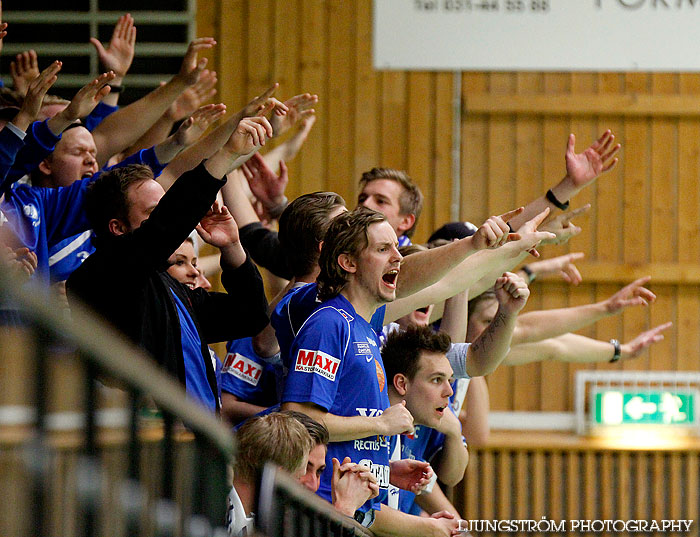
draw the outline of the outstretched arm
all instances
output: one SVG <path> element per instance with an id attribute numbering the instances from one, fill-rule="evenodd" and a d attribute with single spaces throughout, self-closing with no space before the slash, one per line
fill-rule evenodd
<path id="1" fill-rule="evenodd" d="M 472 293 L 472 287 L 484 277 L 491 274 L 500 267 L 512 264 L 514 259 L 520 259 L 521 254 L 534 249 L 542 240 L 554 238 L 553 233 L 537 231 L 537 227 L 548 214 L 547 209 L 520 229 L 519 238 L 491 251 L 481 251 L 464 259 L 445 276 L 435 283 L 414 293 L 387 304 L 384 322 L 390 322 L 428 304 L 440 304 L 448 298 L 468 288 Z M 426 254 L 436 255 L 434 263 L 442 262 L 440 255 L 444 249 L 453 248 L 461 243 L 461 240 L 454 243 L 424 252 L 419 252 L 406 257 L 406 262 Z M 423 271 L 433 276 L 431 258 L 424 258 L 426 262 L 421 267 Z M 399 278 L 399 286 L 403 275 L 403 265 Z M 494 278 L 487 288 L 493 285 Z"/>
<path id="2" fill-rule="evenodd" d="M 287 108 L 271 96 L 278 86 L 275 84 L 262 94 L 256 97 L 243 108 L 231 116 L 224 122 L 206 136 L 182 153 L 168 166 L 164 172 L 165 177 L 170 181 L 174 181 L 184 172 L 195 167 L 202 160 L 208 158 L 226 143 L 237 129 L 243 119 L 253 117 L 261 117 L 270 111 L 274 109 L 274 114 L 284 114 Z M 241 160 L 231 171 L 245 162 Z M 246 161 L 255 151 L 245 156 Z M 241 221 L 240 226 L 246 225 Z"/>
<path id="3" fill-rule="evenodd" d="M 520 239 L 519 235 L 510 233 L 508 222 L 523 210 L 519 208 L 498 216 L 492 216 L 471 236 L 453 242 L 438 249 L 434 249 L 416 253 L 406 257 L 402 263 L 400 275 L 397 285 L 397 298 L 411 295 L 443 278 L 448 272 L 454 269 L 469 256 L 480 250 L 498 248 L 510 241 Z M 435 302 L 425 302 L 419 307 Z"/>
<path id="4" fill-rule="evenodd" d="M 505 365 L 518 365 L 549 360 L 565 362 L 580 363 L 610 362 L 614 355 L 614 347 L 610 342 L 596 340 L 576 334 L 566 334 L 534 343 L 523 344 L 514 346 L 504 362 Z M 642 354 L 648 347 L 664 339 L 662 332 L 673 324 L 669 322 L 641 333 L 631 341 L 621 344 L 621 360 L 627 360 L 635 358 Z"/>
<path id="5" fill-rule="evenodd" d="M 582 280 L 581 274 L 573 261 L 584 258 L 584 252 L 575 252 L 545 260 L 529 263 L 518 270 L 518 274 L 520 275 L 530 283 L 537 278 L 558 273 L 564 281 L 577 286 Z"/>
<path id="6" fill-rule="evenodd" d="M 513 344 L 528 343 L 558 336 L 565 333 L 577 331 L 606 317 L 618 314 L 628 307 L 633 306 L 646 306 L 655 301 L 656 297 L 654 293 L 644 287 L 651 278 L 647 276 L 631 283 L 607 299 L 597 303 L 574 307 L 535 311 L 525 313 L 519 316 L 513 336 Z"/>
<path id="7" fill-rule="evenodd" d="M 593 183 L 597 177 L 614 168 L 618 161 L 616 155 L 620 149 L 620 144 L 614 144 L 615 138 L 611 130 L 607 130 L 581 154 L 575 154 L 575 137 L 573 133 L 569 135 L 565 156 L 566 166 L 566 175 L 559 183 L 550 189 L 555 198 L 560 204 L 568 204 L 569 200 L 584 188 Z M 527 205 L 523 213 L 512 221 L 513 228 L 517 229 L 536 214 L 547 208 L 554 210 L 559 207 L 544 195 Z"/>
<path id="8" fill-rule="evenodd" d="M 165 164 L 169 162 L 174 158 L 182 151 L 196 142 L 212 123 L 218 120 L 225 112 L 225 105 L 221 104 L 213 104 L 203 106 L 194 112 L 192 116 L 182 123 L 176 132 L 155 147 L 155 154 L 161 164 Z"/>
<path id="9" fill-rule="evenodd" d="M 136 142 L 156 121 L 185 89 L 195 84 L 207 62 L 206 57 L 198 60 L 197 55 L 199 51 L 213 47 L 217 43 L 212 37 L 198 38 L 191 42 L 185 55 L 179 72 L 169 82 L 153 91 L 141 99 L 121 109 L 104 119 L 93 132 L 95 142 L 98 152 L 98 165 L 103 166 L 112 155 L 119 153 Z"/>
<path id="10" fill-rule="evenodd" d="M 104 48 L 102 44 L 98 39 L 91 37 L 90 42 L 95 48 L 101 63 L 104 68 L 115 73 L 115 77 L 110 84 L 120 86 L 130 67 L 134 57 L 136 34 L 136 30 L 133 17 L 129 14 L 125 14 L 119 18 L 114 28 L 112 36 L 107 48 Z M 116 107 L 119 96 L 119 92 L 112 92 L 104 100 L 105 104 Z"/>

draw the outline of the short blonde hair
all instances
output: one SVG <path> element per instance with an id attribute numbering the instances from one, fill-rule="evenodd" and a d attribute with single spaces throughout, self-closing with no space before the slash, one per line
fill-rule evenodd
<path id="1" fill-rule="evenodd" d="M 295 418 L 285 413 L 274 412 L 267 415 L 252 417 L 241 426 L 236 435 L 238 443 L 238 450 L 234 465 L 234 471 L 236 476 L 248 481 L 252 481 L 256 479 L 258 473 L 268 461 L 278 466 L 292 474 L 302 467 L 306 465 L 309 451 L 313 448 L 314 444 L 305 426 Z"/>

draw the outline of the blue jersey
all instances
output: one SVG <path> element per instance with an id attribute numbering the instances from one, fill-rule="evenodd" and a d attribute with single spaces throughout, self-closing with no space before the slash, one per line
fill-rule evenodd
<path id="1" fill-rule="evenodd" d="M 300 327 L 291 345 L 290 354 L 283 358 L 288 371 L 282 402 L 313 403 L 330 413 L 339 416 L 360 416 L 375 417 L 381 415 L 389 405 L 386 376 L 379 348 L 378 336 L 372 326 L 356 313 L 353 307 L 345 297 L 340 295 L 321 304 Z M 365 503 L 359 510 L 380 509 L 379 503 L 385 498 L 389 484 L 389 437 L 375 435 L 365 438 L 342 442 L 332 442 L 327 446 L 326 469 L 322 475 L 318 494 L 331 502 L 332 457 L 342 461 L 347 455 L 352 461 L 370 467 L 378 482 L 381 491 L 378 497 Z"/>
<path id="2" fill-rule="evenodd" d="M 445 435 L 429 427 L 417 425 L 413 434 L 407 435 L 401 435 L 401 458 L 430 462 L 435 455 L 441 450 L 445 439 Z M 399 490 L 399 510 L 405 513 L 416 515 L 420 515 L 422 509 L 414 503 L 415 496 L 412 492 L 405 490 Z"/>
<path id="3" fill-rule="evenodd" d="M 280 347 L 280 351 L 283 363 L 286 363 L 286 359 L 289 355 L 292 342 L 303 324 L 321 303 L 317 298 L 317 283 L 308 283 L 292 289 L 278 304 L 271 316 L 271 323 L 276 332 L 276 336 Z M 371 319 L 370 324 L 377 334 L 381 334 L 386 306 L 383 305 L 376 310 Z"/>
<path id="4" fill-rule="evenodd" d="M 69 186 L 58 188 L 35 187 L 25 184 L 16 185 L 5 193 L 5 199 L 0 205 L 0 209 L 4 213 L 9 225 L 23 245 L 34 251 L 38 259 L 37 274 L 46 281 L 50 274 L 49 258 L 60 251 L 59 243 L 65 246 L 74 240 L 79 240 L 79 235 L 91 228 L 84 210 L 85 194 L 89 185 L 105 170 L 137 163 L 150 165 L 154 172 L 154 176 L 160 175 L 164 167 L 156 158 L 154 148 L 138 152 L 112 167 L 100 171 L 91 177 L 76 181 Z M 83 259 L 78 256 L 77 250 L 61 263 L 64 278 L 50 277 L 54 282 L 63 280 L 79 266 Z"/>
<path id="5" fill-rule="evenodd" d="M 282 376 L 282 367 L 279 361 L 263 359 L 253 350 L 252 337 L 230 341 L 227 345 L 227 352 L 221 371 L 221 390 L 234 395 L 242 401 L 259 406 L 269 407 L 280 403 L 281 391 L 277 391 L 281 384 L 277 382 Z"/>

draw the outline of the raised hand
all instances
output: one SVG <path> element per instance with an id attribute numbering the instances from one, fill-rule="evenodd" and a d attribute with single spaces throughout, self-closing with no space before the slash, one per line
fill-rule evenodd
<path id="1" fill-rule="evenodd" d="M 121 79 L 126 75 L 131 65 L 134 56 L 136 36 L 136 31 L 133 18 L 129 13 L 121 16 L 115 25 L 111 39 L 106 49 L 98 39 L 91 37 L 90 42 L 95 48 L 103 67 L 114 72 L 117 78 Z"/>
<path id="2" fill-rule="evenodd" d="M 169 119 L 173 121 L 178 121 L 187 117 L 192 114 L 205 102 L 212 98 L 217 92 L 215 86 L 217 82 L 217 75 L 215 71 L 211 71 L 204 69 L 201 73 L 199 79 L 194 85 L 189 87 L 175 100 L 166 113 Z"/>
<path id="3" fill-rule="evenodd" d="M 280 176 L 276 175 L 273 170 L 269 168 L 260 154 L 257 153 L 252 156 L 250 160 L 243 164 L 241 169 L 249 185 L 252 192 L 265 209 L 270 210 L 284 202 L 284 195 L 286 187 L 288 183 L 288 171 L 284 161 L 280 161 Z"/>
<path id="4" fill-rule="evenodd" d="M 507 222 L 522 212 L 525 208 L 521 207 L 498 216 L 490 216 L 478 229 L 472 237 L 472 242 L 474 249 L 478 250 L 490 248 L 498 248 L 507 242 L 520 239 L 520 235 L 511 232 Z"/>
<path id="5" fill-rule="evenodd" d="M 26 95 L 30 84 L 39 74 L 37 54 L 34 50 L 31 50 L 18 53 L 10 65 L 10 71 L 13 81 L 13 86 L 16 91 L 22 95 Z"/>
<path id="6" fill-rule="evenodd" d="M 275 137 L 279 136 L 287 131 L 299 121 L 305 118 L 312 116 L 316 111 L 312 108 L 318 101 L 318 96 L 314 94 L 305 93 L 292 97 L 283 103 L 288 109 L 286 115 L 280 115 L 276 114 L 271 117 L 271 122 Z"/>
<path id="7" fill-rule="evenodd" d="M 237 155 L 247 155 L 258 150 L 265 144 L 267 139 L 272 137 L 273 131 L 268 119 L 259 115 L 242 119 L 229 139 L 224 146 L 226 150 Z"/>
<path id="8" fill-rule="evenodd" d="M 429 463 L 412 459 L 402 459 L 390 463 L 390 483 L 398 488 L 409 491 L 417 495 L 427 487 L 435 473 Z"/>
<path id="9" fill-rule="evenodd" d="M 576 154 L 574 149 L 575 145 L 575 135 L 570 133 L 565 156 L 567 177 L 571 180 L 574 186 L 579 189 L 587 185 L 603 173 L 609 171 L 617 164 L 618 160 L 615 156 L 621 148 L 621 144 L 614 144 L 614 136 L 611 130 L 607 130 L 581 154 Z"/>
<path id="10" fill-rule="evenodd" d="M 65 117 L 74 120 L 87 116 L 95 107 L 110 91 L 109 83 L 116 77 L 112 71 L 102 74 L 79 90 L 62 113 Z"/>
<path id="11" fill-rule="evenodd" d="M 175 140 L 178 145 L 186 147 L 194 143 L 205 133 L 209 126 L 223 116 L 226 111 L 226 106 L 222 103 L 218 104 L 211 104 L 203 106 L 198 109 L 186 120 L 179 127 L 175 134 Z"/>
<path id="12" fill-rule="evenodd" d="M 668 322 L 641 333 L 635 338 L 629 342 L 620 345 L 621 355 L 620 354 L 622 360 L 631 359 L 635 358 L 653 344 L 662 341 L 665 337 L 660 333 L 672 326 L 672 322 Z"/>
<path id="13" fill-rule="evenodd" d="M 226 206 L 220 205 L 218 201 L 215 201 L 211 209 L 200 222 L 197 226 L 196 229 L 201 238 L 209 244 L 218 248 L 223 248 L 239 242 L 238 227 L 233 217 L 228 210 Z"/>
<path id="14" fill-rule="evenodd" d="M 494 288 L 499 305 L 499 310 L 507 315 L 517 314 L 525 305 L 530 293 L 528 286 L 520 276 L 510 272 L 505 272 L 502 276 L 497 279 Z"/>
<path id="15" fill-rule="evenodd" d="M 27 88 L 25 97 L 20 110 L 13 120 L 13 124 L 22 130 L 26 131 L 30 124 L 36 120 L 42 105 L 43 99 L 50 88 L 57 80 L 57 74 L 63 65 L 60 61 L 55 61 L 35 78 L 31 82 Z"/>
<path id="16" fill-rule="evenodd" d="M 542 242 L 545 244 L 562 244 L 567 242 L 573 237 L 581 233 L 581 228 L 571 223 L 571 220 L 588 212 L 591 206 L 589 203 L 579 208 L 570 210 L 559 215 L 540 226 L 540 231 L 547 231 L 554 234 L 555 238 L 551 240 L 546 240 Z"/>
<path id="17" fill-rule="evenodd" d="M 539 277 L 551 274 L 558 274 L 567 282 L 574 285 L 578 285 L 582 280 L 581 274 L 573 262 L 583 258 L 585 254 L 582 252 L 576 252 L 537 262 L 528 263 L 527 267 L 535 276 Z"/>
<path id="18" fill-rule="evenodd" d="M 557 236 L 547 231 L 538 231 L 538 228 L 547 217 L 551 211 L 547 208 L 521 226 L 518 232 L 520 239 L 509 244 L 509 248 L 512 243 L 517 256 L 523 251 L 527 251 L 534 257 L 539 257 L 540 255 L 536 248 L 540 242 L 551 241 Z"/>
<path id="19" fill-rule="evenodd" d="M 656 295 L 652 292 L 643 286 L 651 280 L 650 275 L 636 280 L 630 284 L 624 287 L 605 301 L 605 305 L 606 311 L 610 314 L 616 314 L 620 312 L 624 309 L 631 306 L 641 305 L 646 306 L 655 301 Z"/>
<path id="20" fill-rule="evenodd" d="M 215 39 L 210 37 L 195 38 L 189 45 L 178 73 L 176 77 L 187 86 L 192 86 L 197 83 L 202 72 L 206 66 L 208 60 L 205 58 L 198 59 L 198 54 L 200 51 L 212 48 L 216 43 Z"/>

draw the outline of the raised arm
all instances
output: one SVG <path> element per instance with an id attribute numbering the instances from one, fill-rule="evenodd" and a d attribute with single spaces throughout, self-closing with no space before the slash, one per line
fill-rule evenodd
<path id="1" fill-rule="evenodd" d="M 272 110 L 277 115 L 286 113 L 286 107 L 272 96 L 277 87 L 277 83 L 262 94 L 256 97 L 245 106 L 191 147 L 181 153 L 164 171 L 164 175 L 169 181 L 173 181 L 183 173 L 197 165 L 203 159 L 209 158 L 212 154 L 225 144 L 244 118 L 253 117 L 261 117 Z M 232 169 L 237 168 L 256 151 L 249 154 Z M 240 222 L 241 226 L 246 225 Z"/>
<path id="2" fill-rule="evenodd" d="M 125 14 L 120 17 L 115 25 L 112 36 L 106 49 L 99 40 L 94 37 L 90 37 L 90 42 L 95 48 L 101 63 L 105 70 L 115 72 L 115 78 L 111 81 L 111 85 L 117 87 L 121 86 L 133 60 L 135 50 L 136 30 L 133 17 L 129 14 Z M 104 103 L 111 106 L 116 106 L 118 101 L 119 95 L 119 91 L 113 91 L 104 99 Z"/>
<path id="3" fill-rule="evenodd" d="M 186 120 L 181 124 L 177 131 L 155 147 L 156 156 L 161 164 L 168 163 L 182 151 L 196 142 L 206 131 L 209 126 L 225 114 L 225 105 L 221 104 L 213 104 L 203 106 L 197 110 Z"/>
<path id="4" fill-rule="evenodd" d="M 644 287 L 651 279 L 647 276 L 631 283 L 607 299 L 596 303 L 574 307 L 534 311 L 525 313 L 519 316 L 513 338 L 513 344 L 529 343 L 576 331 L 609 316 L 620 314 L 626 308 L 632 306 L 646 306 L 655 301 L 656 295 Z"/>
<path id="5" fill-rule="evenodd" d="M 470 289 L 485 276 L 492 273 L 500 267 L 512 264 L 514 259 L 521 259 L 521 254 L 534 249 L 542 240 L 551 239 L 555 236 L 548 232 L 537 231 L 537 227 L 548 214 L 548 209 L 522 227 L 517 239 L 490 251 L 481 251 L 466 258 L 437 282 L 409 296 L 404 297 L 387 304 L 384 322 L 391 322 L 427 304 L 438 304 L 450 297 L 466 289 Z M 451 244 L 424 252 L 419 252 L 406 257 L 406 263 L 419 256 L 431 255 L 421 267 L 429 276 L 428 282 L 434 278 L 430 259 L 435 259 L 435 263 L 442 263 L 441 254 L 444 249 L 453 248 L 466 238 Z M 403 275 L 403 264 L 398 280 L 400 286 Z"/>
<path id="6" fill-rule="evenodd" d="M 565 156 L 566 168 L 566 175 L 562 180 L 550 189 L 550 198 L 545 194 L 527 205 L 523 213 L 512 221 L 513 228 L 517 229 L 536 214 L 547 208 L 554 210 L 568 207 L 569 200 L 584 188 L 593 183 L 597 177 L 614 168 L 618 161 L 616 155 L 620 149 L 620 144 L 614 144 L 615 138 L 611 130 L 607 130 L 581 154 L 575 154 L 575 137 L 573 133 L 569 135 Z"/>
<path id="7" fill-rule="evenodd" d="M 573 262 L 583 258 L 585 254 L 582 252 L 575 252 L 545 260 L 529 263 L 518 270 L 518 274 L 522 276 L 529 284 L 537 278 L 549 275 L 560 275 L 563 280 L 573 285 L 578 285 L 582 280 L 581 274 Z"/>
<path id="8" fill-rule="evenodd" d="M 401 271 L 397 286 L 397 298 L 411 295 L 438 281 L 450 271 L 454 269 L 469 256 L 480 250 L 498 248 L 502 246 L 509 241 L 520 239 L 519 235 L 511 233 L 507 222 L 523 211 L 522 207 L 498 216 L 492 216 L 471 236 L 453 242 L 438 249 L 434 249 L 416 253 L 406 257 L 401 266 Z M 435 302 L 426 302 L 422 305 L 429 304 Z"/>
<path id="9" fill-rule="evenodd" d="M 103 166 L 112 155 L 119 153 L 136 142 L 162 115 L 179 95 L 187 88 L 195 84 L 207 62 L 206 58 L 197 59 L 198 52 L 212 47 L 217 43 L 213 38 L 205 37 L 196 39 L 191 42 L 185 55 L 179 72 L 171 80 L 140 99 L 105 118 L 93 132 L 95 142 L 98 152 L 98 165 Z"/>

